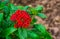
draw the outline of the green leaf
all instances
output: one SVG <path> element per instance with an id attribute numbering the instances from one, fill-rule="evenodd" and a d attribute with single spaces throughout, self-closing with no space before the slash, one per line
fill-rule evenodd
<path id="1" fill-rule="evenodd" d="M 2 28 L 0 28 L 0 33 L 2 30 Z"/>
<path id="2" fill-rule="evenodd" d="M 6 39 L 13 39 L 9 36 L 6 36 Z"/>
<path id="3" fill-rule="evenodd" d="M 33 24 L 38 20 L 36 18 L 33 18 L 31 23 Z"/>
<path id="4" fill-rule="evenodd" d="M 11 27 L 11 25 L 15 24 L 9 20 L 3 20 L 2 25 L 1 27 L 5 29 L 6 28 Z M 5 26 L 5 27 L 4 28 L 4 26 Z"/>
<path id="5" fill-rule="evenodd" d="M 43 11 L 43 6 L 37 5 L 37 7 L 35 9 L 39 12 Z"/>
<path id="6" fill-rule="evenodd" d="M 16 7 L 19 9 L 22 10 L 24 9 L 24 7 L 20 5 Z"/>
<path id="7" fill-rule="evenodd" d="M 10 28 L 7 28 L 3 31 L 2 32 L 3 37 L 5 37 L 11 34 L 17 30 L 17 29 L 13 27 L 8 27 Z"/>
<path id="8" fill-rule="evenodd" d="M 22 29 L 20 28 L 18 28 L 18 32 L 17 35 L 19 38 L 20 39 L 25 39 L 22 34 L 23 34 L 22 31 Z"/>
<path id="9" fill-rule="evenodd" d="M 17 11 L 17 6 L 13 5 L 15 4 L 10 3 L 9 6 L 10 4 L 10 9 L 15 11 L 16 9 Z"/>
<path id="10" fill-rule="evenodd" d="M 18 9 L 16 5 L 15 7 L 15 5 L 10 3 L 8 6 L 9 6 L 10 10 L 10 15 L 11 15 Z"/>
<path id="11" fill-rule="evenodd" d="M 31 13 L 35 15 L 38 14 L 37 10 L 34 8 L 30 8 Z"/>
<path id="12" fill-rule="evenodd" d="M 25 5 L 24 10 L 26 10 L 30 7 L 28 6 L 26 6 Z"/>
<path id="13" fill-rule="evenodd" d="M 34 24 L 34 27 L 39 31 L 44 34 L 45 34 L 46 30 L 47 29 L 43 26 L 45 25 L 39 24 Z"/>
<path id="14" fill-rule="evenodd" d="M 9 12 L 9 7 L 8 6 L 4 6 L 4 9 L 3 9 L 6 14 L 10 13 Z"/>
<path id="15" fill-rule="evenodd" d="M 4 13 L 4 17 L 7 18 L 10 12 L 10 11 L 8 6 L 4 6 L 4 10 L 3 8 Z"/>
<path id="16" fill-rule="evenodd" d="M 0 23 L 3 19 L 3 13 L 0 13 Z"/>
<path id="17" fill-rule="evenodd" d="M 18 32 L 15 33 L 17 37 L 18 35 L 19 39 L 27 39 L 28 35 L 27 37 L 27 29 L 23 28 L 18 28 Z"/>
<path id="18" fill-rule="evenodd" d="M 27 11 L 30 15 L 34 15 L 33 14 L 30 10 L 26 10 L 26 13 Z"/>
<path id="19" fill-rule="evenodd" d="M 48 17 L 46 15 L 42 13 L 39 13 L 36 15 L 44 19 Z"/>
<path id="20" fill-rule="evenodd" d="M 36 30 L 40 32 L 41 34 L 40 35 L 45 39 L 52 39 L 51 34 L 49 34 L 44 26 L 45 25 L 39 24 L 35 24 L 34 26 Z M 38 34 L 39 34 L 39 33 L 38 32 Z"/>
<path id="21" fill-rule="evenodd" d="M 27 29 L 23 28 L 22 31 L 22 36 L 26 39 L 28 37 L 27 34 Z"/>
<path id="22" fill-rule="evenodd" d="M 0 5 L 0 10 L 4 8 L 5 4 L 5 2 L 1 2 Z"/>
<path id="23" fill-rule="evenodd" d="M 8 14 L 8 16 L 4 21 L 3 19 L 2 26 L 3 27 L 6 28 L 11 27 L 12 23 L 13 24 L 15 23 L 10 20 L 10 16 Z M 4 26 L 5 26 L 6 27 L 4 27 Z"/>
<path id="24" fill-rule="evenodd" d="M 50 33 L 46 32 L 45 35 L 45 39 L 52 39 L 52 37 Z"/>
<path id="25" fill-rule="evenodd" d="M 32 31 L 28 31 L 28 34 L 29 38 L 36 39 L 40 38 L 39 37 L 36 33 Z"/>

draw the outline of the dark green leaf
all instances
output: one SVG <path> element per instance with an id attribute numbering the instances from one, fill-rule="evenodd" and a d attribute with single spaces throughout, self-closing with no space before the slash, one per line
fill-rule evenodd
<path id="1" fill-rule="evenodd" d="M 36 18 L 33 18 L 31 23 L 33 24 L 38 20 Z"/>
<path id="2" fill-rule="evenodd" d="M 4 10 L 3 8 L 4 13 L 4 17 L 7 18 L 10 12 L 10 11 L 8 6 L 4 6 Z"/>
<path id="3" fill-rule="evenodd" d="M 4 6 L 4 9 L 3 9 L 6 14 L 10 13 L 9 12 L 9 7 L 8 6 Z"/>
<path id="4" fill-rule="evenodd" d="M 0 23 L 3 19 L 3 13 L 0 13 Z"/>
<path id="5" fill-rule="evenodd" d="M 6 20 L 8 21 L 4 20 L 3 19 L 2 26 L 1 27 L 5 29 L 5 28 L 12 27 L 10 26 L 14 24 L 10 21 L 8 20 Z M 4 28 L 4 26 L 5 26 L 5 27 Z"/>
<path id="6" fill-rule="evenodd" d="M 2 28 L 0 28 L 0 33 L 2 30 Z"/>
<path id="7" fill-rule="evenodd" d="M 4 8 L 5 4 L 5 2 L 1 2 L 0 5 L 0 10 L 2 10 Z"/>
<path id="8" fill-rule="evenodd" d="M 13 27 L 8 27 L 10 28 L 6 28 L 3 32 L 2 30 L 2 35 L 5 37 L 11 34 L 17 30 L 17 29 Z"/>
<path id="9" fill-rule="evenodd" d="M 47 18 L 47 16 L 43 13 L 39 13 L 36 15 L 44 19 L 45 18 Z"/>

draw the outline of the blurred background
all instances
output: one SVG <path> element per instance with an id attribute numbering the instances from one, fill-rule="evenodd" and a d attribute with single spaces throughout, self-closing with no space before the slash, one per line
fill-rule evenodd
<path id="1" fill-rule="evenodd" d="M 12 3 L 16 5 L 24 5 L 22 6 L 28 5 L 34 7 L 37 5 L 43 5 L 44 6 L 44 10 L 42 11 L 49 17 L 45 19 L 42 19 L 36 16 L 37 20 L 38 19 L 37 23 L 41 23 L 45 25 L 46 29 L 52 34 L 53 39 L 60 39 L 60 0 L 11 0 Z"/>

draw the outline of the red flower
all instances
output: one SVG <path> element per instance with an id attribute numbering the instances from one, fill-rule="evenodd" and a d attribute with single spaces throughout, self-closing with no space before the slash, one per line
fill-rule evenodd
<path id="1" fill-rule="evenodd" d="M 29 15 L 26 11 L 17 10 L 11 17 L 10 20 L 15 21 L 16 21 L 16 25 L 15 23 L 14 27 L 21 27 L 25 28 L 29 27 L 31 20 L 30 16 Z"/>

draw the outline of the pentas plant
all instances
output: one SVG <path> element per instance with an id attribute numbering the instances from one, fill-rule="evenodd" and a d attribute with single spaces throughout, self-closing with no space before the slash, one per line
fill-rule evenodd
<path id="1" fill-rule="evenodd" d="M 23 6 L 19 5 L 15 6 L 15 5 L 9 2 L 9 0 L 8 1 L 6 0 L 2 1 L 0 1 L 0 39 L 52 39 L 51 34 L 50 36 L 50 32 L 49 34 L 48 32 L 44 26 L 44 25 L 40 23 L 40 24 L 35 23 L 37 22 L 37 19 L 34 17 L 37 16 L 43 19 L 47 18 L 47 16 L 42 12 L 43 10 L 43 6 L 39 5 L 35 6 L 37 7 Z"/>

